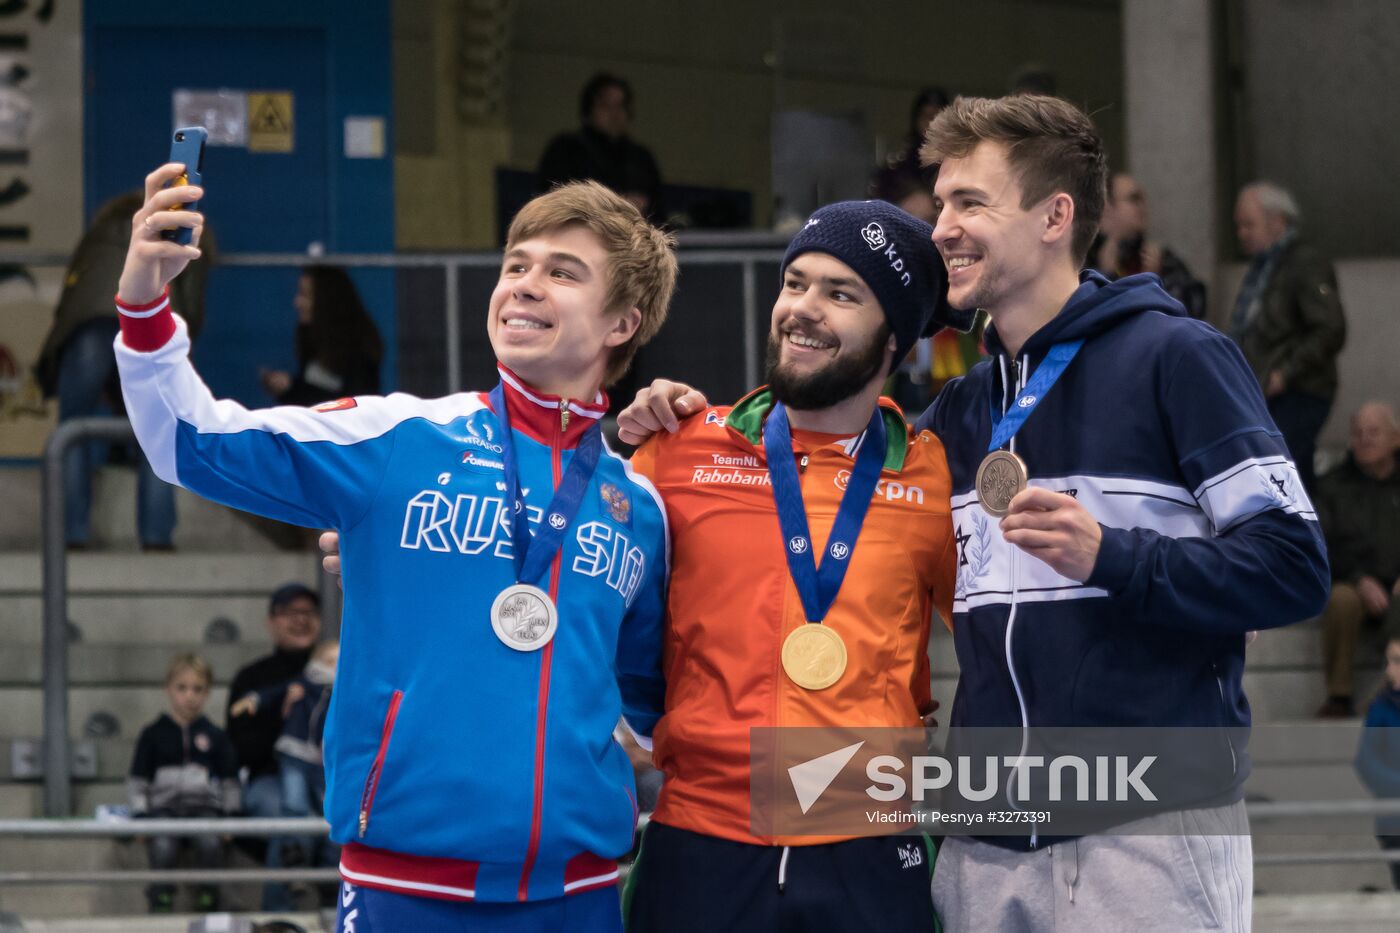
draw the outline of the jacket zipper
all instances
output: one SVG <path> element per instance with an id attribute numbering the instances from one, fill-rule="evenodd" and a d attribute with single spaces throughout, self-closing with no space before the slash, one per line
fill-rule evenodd
<path id="1" fill-rule="evenodd" d="M 1212 662 L 1212 668 L 1221 700 L 1222 714 L 1222 721 L 1228 716 L 1229 710 L 1223 687 L 1223 680 L 1217 663 Z M 1232 758 L 1232 773 L 1238 773 L 1238 759 L 1234 748 L 1233 741 L 1227 731 L 1226 736 L 1227 742 Z"/>
<path id="2" fill-rule="evenodd" d="M 541 663 L 538 693 L 532 810 L 530 834 L 516 898 L 522 902 L 527 900 L 529 879 L 538 853 L 541 832 L 545 744 L 550 677 L 554 642 L 553 639 L 541 649 Z M 562 447 L 569 420 L 569 399 L 560 399 L 559 431 L 552 446 L 551 457 L 553 488 L 557 490 L 562 476 Z M 549 596 L 558 605 L 558 590 L 563 546 L 552 561 Z"/>
<path id="3" fill-rule="evenodd" d="M 403 695 L 403 690 L 395 690 L 391 697 L 382 730 L 381 738 L 376 755 L 366 779 L 358 818 L 358 836 L 363 838 L 366 834 L 372 809 L 389 743 L 391 739 L 397 715 Z"/>

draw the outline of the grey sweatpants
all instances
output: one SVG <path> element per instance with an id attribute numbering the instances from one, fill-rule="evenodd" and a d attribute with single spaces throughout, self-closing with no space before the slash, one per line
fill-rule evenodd
<path id="1" fill-rule="evenodd" d="M 967 838 L 948 837 L 940 848 L 935 864 L 931 896 L 946 933 L 1089 933 L 1221 931 L 1225 933 L 1248 933 L 1251 923 L 1252 847 L 1242 802 L 1229 807 L 1173 812 L 1118 828 L 1114 834 L 1084 837 L 1029 851 L 1015 851 Z"/>

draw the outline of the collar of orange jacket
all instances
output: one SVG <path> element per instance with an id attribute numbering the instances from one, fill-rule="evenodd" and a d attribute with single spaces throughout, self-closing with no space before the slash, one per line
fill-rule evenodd
<path id="1" fill-rule="evenodd" d="M 725 419 L 726 426 L 761 451 L 763 423 L 774 404 L 772 392 L 766 385 L 750 392 L 736 403 Z M 886 448 L 883 469 L 898 472 L 903 470 L 909 440 L 909 429 L 902 412 L 893 400 L 882 396 L 878 403 L 886 426 Z M 847 456 L 854 456 L 848 449 Z"/>

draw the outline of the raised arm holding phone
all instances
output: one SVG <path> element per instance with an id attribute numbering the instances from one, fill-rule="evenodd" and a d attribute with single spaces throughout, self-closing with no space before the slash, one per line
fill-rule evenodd
<path id="1" fill-rule="evenodd" d="M 347 567 L 340 659 L 325 735 L 326 815 L 342 852 L 341 925 L 361 931 L 476 929 L 621 931 L 615 859 L 631 849 L 636 812 L 631 764 L 612 733 L 620 716 L 640 735 L 649 737 L 661 712 L 664 686 L 659 664 L 669 534 L 658 495 L 602 442 L 603 386 L 623 374 L 633 354 L 662 325 L 677 273 L 672 242 L 625 201 L 593 182 L 565 185 L 529 203 L 514 220 L 486 321 L 500 373 L 495 389 L 424 400 L 401 394 L 347 398 L 316 407 L 252 410 L 212 396 L 190 364 L 185 324 L 171 310 L 166 285 L 199 251 L 201 186 L 175 183 L 187 167 L 169 163 L 149 175 L 116 299 L 122 325 L 116 351 L 132 426 L 159 476 L 211 499 L 293 524 L 338 529 Z M 189 231 L 188 245 L 163 237 L 167 231 Z"/>

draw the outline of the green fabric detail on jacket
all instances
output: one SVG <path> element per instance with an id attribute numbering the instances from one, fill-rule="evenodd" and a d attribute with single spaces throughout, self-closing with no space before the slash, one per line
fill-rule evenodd
<path id="1" fill-rule="evenodd" d="M 742 435 L 757 448 L 763 448 L 762 431 L 764 420 L 774 404 L 771 390 L 765 387 L 754 391 L 737 402 L 726 417 L 726 425 Z M 886 449 L 883 469 L 898 472 L 902 471 L 907 453 L 908 441 L 908 428 L 902 416 L 893 408 L 881 406 L 881 412 L 886 426 Z"/>

